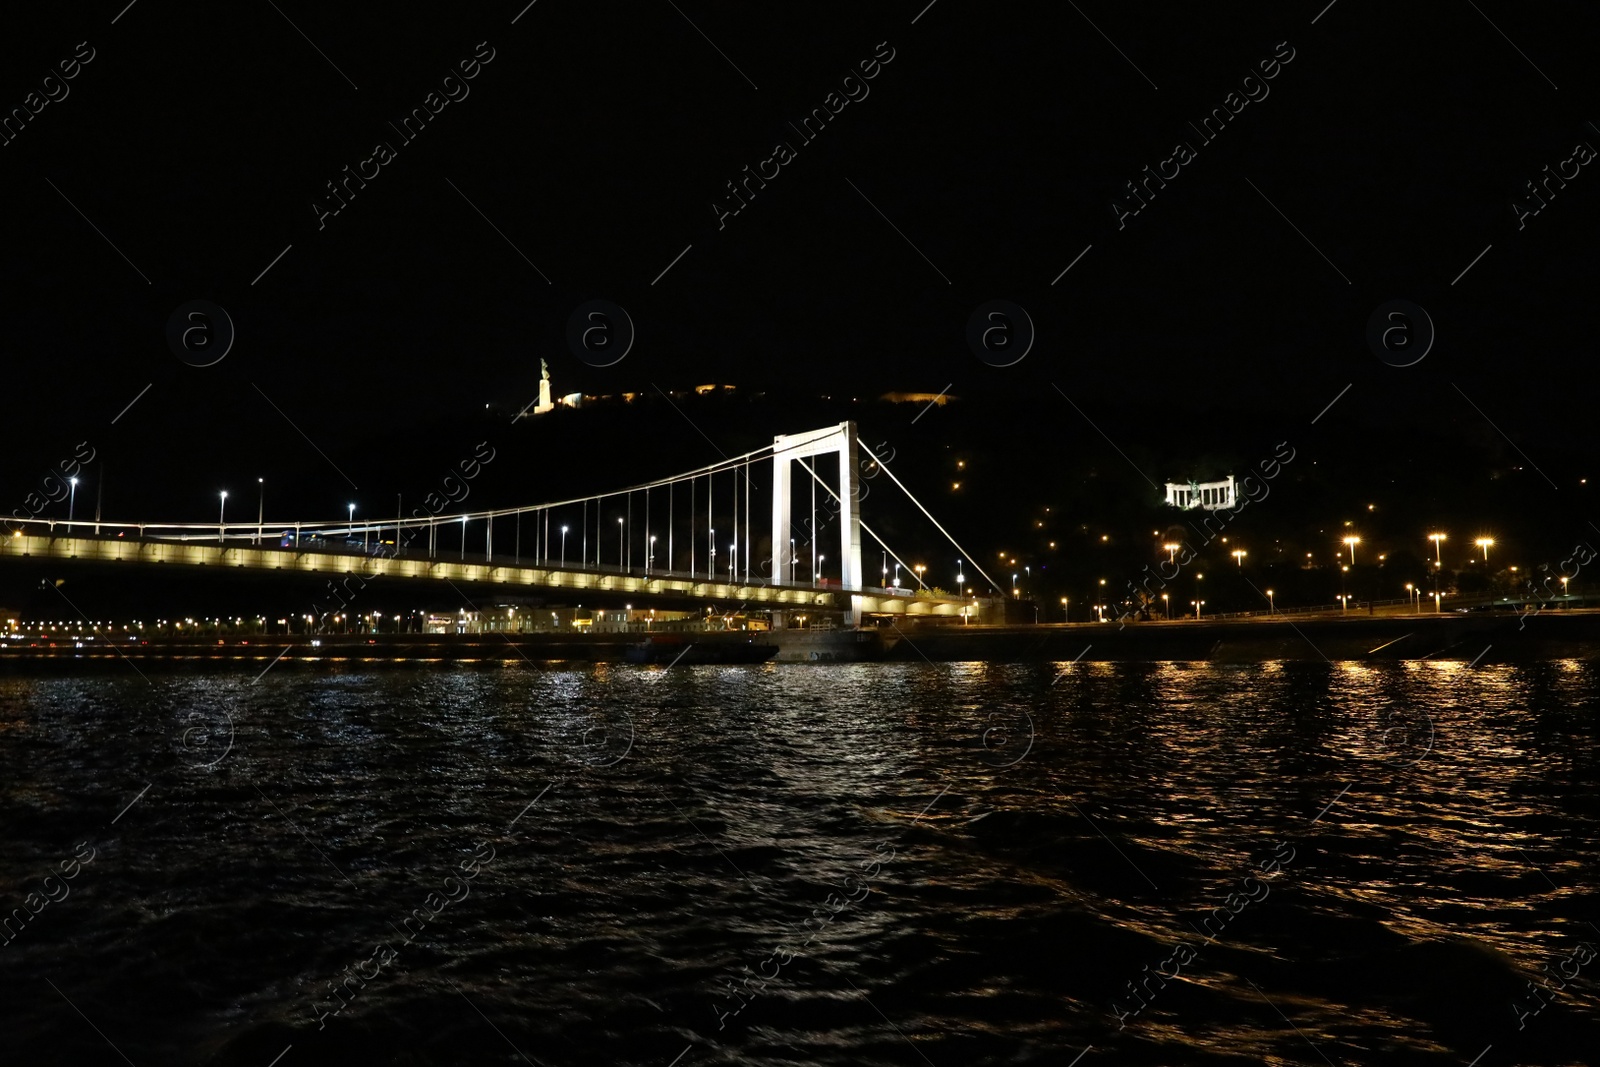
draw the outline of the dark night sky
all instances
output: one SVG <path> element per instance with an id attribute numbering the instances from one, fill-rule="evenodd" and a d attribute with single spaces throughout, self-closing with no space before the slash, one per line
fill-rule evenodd
<path id="1" fill-rule="evenodd" d="M 212 5 L 114 1 L 7 20 L 0 106 L 16 106 L 86 39 L 96 56 L 0 153 L 6 212 L 3 384 L 9 500 L 82 439 L 95 441 L 122 489 L 188 509 L 172 518 L 207 519 L 217 486 L 294 482 L 294 508 L 332 515 L 353 481 L 397 485 L 434 427 L 533 397 L 540 357 L 550 360 L 558 391 L 614 392 L 727 380 L 782 396 L 897 388 L 1031 399 L 1064 450 L 1107 449 L 1102 437 L 1049 386 L 1055 382 L 1109 433 L 1150 413 L 1200 420 L 1240 450 L 1300 430 L 1348 383 L 1354 383 L 1319 430 L 1378 439 L 1397 419 L 1481 428 L 1486 415 L 1530 453 L 1585 447 L 1593 246 L 1600 180 L 1585 168 L 1520 232 L 1510 207 L 1518 183 L 1596 143 L 1591 13 L 1585 5 L 1335 3 L 1194 5 L 978 5 L 962 0 L 775 6 L 547 1 L 490 5 Z M 1427 360 L 1408 369 L 1383 365 L 1363 342 L 1368 312 L 1395 296 L 1425 305 L 1440 335 Z M 611 368 L 586 367 L 564 345 L 566 316 L 597 296 L 625 306 L 639 329 L 633 352 Z M 1026 306 L 1040 336 L 1020 365 L 991 368 L 968 351 L 963 331 L 972 308 L 996 297 Z M 171 310 L 197 297 L 225 306 L 239 331 L 232 353 L 208 369 L 181 364 L 163 340 Z M 811 145 L 787 129 L 886 40 L 895 56 Z M 495 56 L 412 144 L 389 128 L 485 40 Z M 1121 231 L 1109 206 L 1120 187 L 1185 139 L 1199 155 Z M 1211 145 L 1190 129 L 1283 41 L 1295 56 Z M 799 156 L 720 231 L 710 204 L 783 138 Z M 320 232 L 312 202 L 383 139 L 397 156 Z M 607 467 L 588 480 L 595 490 L 633 479 Z M 286 414 L 336 462 L 324 462 L 288 424 Z M 154 386 L 115 427 L 109 423 L 149 382 Z M 459 447 L 441 432 L 441 464 Z"/>

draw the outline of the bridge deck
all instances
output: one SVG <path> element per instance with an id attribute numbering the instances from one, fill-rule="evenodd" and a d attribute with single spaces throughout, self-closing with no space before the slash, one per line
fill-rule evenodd
<path id="1" fill-rule="evenodd" d="M 82 536 L 23 535 L 0 538 L 0 558 L 36 558 L 149 565 L 204 566 L 407 578 L 537 589 L 660 596 L 710 602 L 741 601 L 773 608 L 849 610 L 853 598 L 862 612 L 919 615 L 958 615 L 964 602 L 955 599 L 924 597 L 882 589 L 868 589 L 857 593 L 839 588 L 766 582 L 721 581 L 675 573 L 649 575 L 484 560 L 377 556 L 351 552 L 259 545 Z"/>

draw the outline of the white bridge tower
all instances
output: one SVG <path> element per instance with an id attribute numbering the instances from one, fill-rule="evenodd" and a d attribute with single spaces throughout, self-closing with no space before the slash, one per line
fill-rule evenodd
<path id="1" fill-rule="evenodd" d="M 857 428 L 852 420 L 830 428 L 794 435 L 776 435 L 773 444 L 772 541 L 774 559 L 782 561 L 775 568 L 775 575 L 784 580 L 784 565 L 788 567 L 787 582 L 794 583 L 794 559 L 783 559 L 783 549 L 792 539 L 793 529 L 791 512 L 792 462 L 814 456 L 838 453 L 839 489 L 836 497 L 829 490 L 829 498 L 837 505 L 841 531 L 840 560 L 841 588 L 852 595 L 847 622 L 854 626 L 860 621 L 860 593 L 862 589 L 860 498 Z"/>

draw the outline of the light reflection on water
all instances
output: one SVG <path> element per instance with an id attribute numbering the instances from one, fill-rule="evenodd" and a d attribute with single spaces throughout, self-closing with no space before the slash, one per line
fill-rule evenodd
<path id="1" fill-rule="evenodd" d="M 43 979 L 52 979 L 135 1061 L 265 1064 L 291 1043 L 296 1062 L 523 1063 L 511 1043 L 543 1062 L 668 1063 L 688 1045 L 693 1063 L 1067 1063 L 1086 1046 L 1123 1062 L 1466 1063 L 1490 1043 L 1512 1063 L 1575 1063 L 1595 1048 L 1593 973 L 1579 975 L 1521 1032 L 1510 1006 L 1541 966 L 1586 939 L 1598 945 L 1596 667 L 1573 660 L 1520 667 L 1413 661 L 1373 664 L 935 664 L 641 668 L 611 665 L 267 675 L 261 684 L 222 676 L 0 681 L 0 777 L 8 828 L 0 878 L 10 908 L 83 839 L 100 850 L 64 899 L 28 919 L 0 954 L 8 1043 L 92 1063 L 109 1052 Z M 472 888 L 319 1031 L 308 1007 L 381 940 L 482 840 L 497 853 Z M 870 877 L 871 893 L 833 916 L 722 1031 L 729 989 L 874 856 L 893 855 Z M 1119 1031 L 1111 1006 L 1181 942 L 1200 954 Z M 195 717 L 232 726 L 232 747 L 214 767 L 173 741 Z M 1249 875 L 1270 887 L 1208 944 L 1200 932 Z M 1271 875 L 1258 866 L 1276 845 L 1295 857 Z"/>

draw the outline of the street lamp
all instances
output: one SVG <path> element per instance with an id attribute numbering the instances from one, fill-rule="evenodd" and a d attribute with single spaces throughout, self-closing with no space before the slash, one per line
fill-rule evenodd
<path id="1" fill-rule="evenodd" d="M 1568 588 L 1569 576 L 1561 576 L 1560 579 L 1563 586 L 1563 597 L 1567 596 Z"/>
<path id="2" fill-rule="evenodd" d="M 649 547 L 646 558 L 645 567 L 645 576 L 647 577 L 653 561 L 655 545 L 657 539 L 656 535 L 649 536 Z"/>
<path id="3" fill-rule="evenodd" d="M 1436 549 L 1436 566 L 1442 570 L 1442 553 L 1440 547 L 1440 543 L 1448 537 L 1443 533 L 1433 533 L 1428 535 L 1428 539 L 1434 542 Z"/>
<path id="4" fill-rule="evenodd" d="M 926 565 L 919 564 L 912 567 L 918 576 L 919 585 L 923 585 L 925 589 L 925 583 L 922 577 L 926 569 Z"/>
<path id="5" fill-rule="evenodd" d="M 1163 548 L 1169 551 L 1169 563 L 1175 563 L 1175 553 L 1181 544 L 1168 542 L 1163 544 Z"/>
<path id="6" fill-rule="evenodd" d="M 817 558 L 817 575 L 814 576 L 814 585 L 821 580 L 821 576 L 823 569 L 823 565 L 826 559 L 825 555 L 819 554 Z"/>
<path id="7" fill-rule="evenodd" d="M 791 550 L 790 573 L 790 583 L 794 584 L 796 580 L 796 568 L 798 560 L 796 545 L 796 539 L 790 538 Z"/>
<path id="8" fill-rule="evenodd" d="M 565 563 L 565 541 L 569 527 L 564 524 L 561 528 L 562 541 L 561 542 L 561 565 L 564 570 Z"/>
<path id="9" fill-rule="evenodd" d="M 1475 540 L 1474 544 L 1482 549 L 1485 564 L 1487 562 L 1487 553 L 1488 547 L 1492 546 L 1495 542 L 1492 538 L 1482 537 Z"/>
<path id="10" fill-rule="evenodd" d="M 1347 606 L 1346 581 L 1346 576 L 1349 570 L 1349 565 L 1341 565 L 1341 592 L 1340 596 L 1341 602 L 1341 613 L 1344 613 Z"/>
<path id="11" fill-rule="evenodd" d="M 730 546 L 729 560 L 730 572 L 730 584 L 735 581 L 737 542 L 733 542 Z"/>
<path id="12" fill-rule="evenodd" d="M 225 514 L 225 504 L 228 494 L 226 490 L 220 491 L 219 518 L 219 544 L 223 544 L 224 538 Z"/>
<path id="13" fill-rule="evenodd" d="M 1354 546 L 1359 543 L 1361 539 L 1356 536 L 1348 536 L 1343 539 L 1343 543 L 1349 548 L 1351 559 L 1351 565 L 1355 564 L 1354 551 Z"/>
<path id="14" fill-rule="evenodd" d="M 1018 574 L 1014 572 L 1012 576 L 1013 580 L 1013 593 L 1014 597 L 1020 596 L 1017 584 Z"/>
<path id="15" fill-rule="evenodd" d="M 258 530 L 255 544 L 260 544 L 263 535 L 264 517 L 264 478 L 258 476 Z"/>
<path id="16" fill-rule="evenodd" d="M 1240 549 L 1236 549 L 1231 552 L 1241 570 L 1242 568 L 1242 560 L 1247 554 L 1246 550 Z"/>
<path id="17" fill-rule="evenodd" d="M 1164 619 L 1170 622 L 1170 601 L 1169 594 L 1162 593 L 1160 598 L 1164 601 L 1163 610 Z"/>
<path id="18" fill-rule="evenodd" d="M 1405 586 L 1408 596 L 1408 602 L 1412 601 L 1414 597 L 1414 587 L 1413 583 L 1406 583 Z M 1420 600 L 1418 599 L 1417 605 L 1415 613 L 1420 613 Z"/>
<path id="19" fill-rule="evenodd" d="M 624 560 L 624 519 L 620 516 L 617 520 L 619 528 L 619 570 L 623 570 Z"/>
<path id="20" fill-rule="evenodd" d="M 74 477 L 68 479 L 70 484 L 69 507 L 69 522 L 71 522 L 73 517 L 75 506 L 75 490 L 78 483 L 78 478 Z"/>
<path id="21" fill-rule="evenodd" d="M 1202 600 L 1191 601 L 1195 608 L 1196 616 L 1197 622 L 1201 617 L 1201 607 L 1205 602 L 1202 598 Z"/>
<path id="22" fill-rule="evenodd" d="M 1275 608 L 1274 599 L 1274 591 L 1269 588 L 1265 592 L 1269 602 L 1269 615 L 1273 613 Z"/>
<path id="23" fill-rule="evenodd" d="M 959 558 L 957 561 L 958 574 L 957 579 L 957 591 L 959 592 L 963 586 L 964 580 L 964 571 L 962 562 Z"/>
<path id="24" fill-rule="evenodd" d="M 1063 607 L 1064 617 L 1063 619 L 1064 623 L 1070 621 L 1069 616 L 1069 598 L 1064 596 L 1059 599 Z"/>

